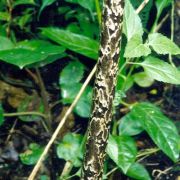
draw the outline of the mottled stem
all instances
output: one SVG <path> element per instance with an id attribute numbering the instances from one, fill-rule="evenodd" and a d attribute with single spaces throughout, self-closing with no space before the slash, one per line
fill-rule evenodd
<path id="1" fill-rule="evenodd" d="M 91 118 L 88 128 L 87 142 L 82 171 L 82 175 L 81 179 L 86 180 L 97 180 L 102 179 L 103 168 L 104 164 L 105 155 L 106 155 L 105 151 L 109 134 L 109 131 L 112 118 L 112 104 L 113 102 L 116 83 L 118 68 L 118 62 L 120 50 L 120 45 L 122 29 L 123 15 L 124 4 L 124 0 L 104 0 L 101 31 L 101 40 L 100 44 L 99 57 L 97 67 L 95 83 L 94 87 L 93 102 Z"/>

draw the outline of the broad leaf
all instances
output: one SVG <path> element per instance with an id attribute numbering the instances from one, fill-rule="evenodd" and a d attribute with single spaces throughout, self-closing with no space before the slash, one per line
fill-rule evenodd
<path id="1" fill-rule="evenodd" d="M 168 83 L 176 84 L 180 84 L 180 71 L 176 68 L 165 62 L 164 62 L 161 60 L 152 56 L 150 56 L 146 58 L 144 62 L 138 64 L 142 65 L 146 72 L 148 76 L 149 76 L 156 80 Z"/>
<path id="2" fill-rule="evenodd" d="M 132 109 L 131 113 L 132 113 L 134 117 L 138 118 L 143 128 L 144 128 L 155 143 L 162 151 L 174 161 L 178 161 L 177 160 L 179 156 L 179 136 L 177 130 L 175 126 L 169 118 L 162 114 L 162 113 L 159 108 L 158 108 L 154 105 L 150 103 L 140 103 L 136 105 Z"/>
<path id="3" fill-rule="evenodd" d="M 2 60 L 6 62 L 17 66 L 21 68 L 32 65 L 33 66 L 43 66 L 56 60 L 59 58 L 61 58 L 65 55 L 63 54 L 65 50 L 64 47 L 54 45 L 46 41 L 37 40 L 33 40 L 31 41 L 25 41 L 18 43 L 16 47 L 3 50 L 0 51 L 0 60 Z"/>
<path id="4" fill-rule="evenodd" d="M 82 79 L 84 72 L 84 65 L 82 64 L 78 61 L 72 61 L 63 69 L 60 75 L 60 79 L 61 95 L 63 99 L 62 100 L 63 103 L 66 104 L 72 103 L 74 99 L 78 93 L 81 87 L 82 87 L 82 83 L 80 83 L 81 78 Z M 92 87 L 88 86 L 87 86 L 84 92 L 80 98 L 74 109 L 74 110 L 79 116 L 84 117 L 89 117 L 90 113 L 91 106 L 92 100 Z"/>
<path id="5" fill-rule="evenodd" d="M 141 180 L 151 180 L 150 176 L 148 172 L 144 167 L 144 166 L 138 163 L 135 163 L 131 165 L 127 172 L 127 175 L 132 178 L 134 179 Z"/>
<path id="6" fill-rule="evenodd" d="M 119 105 L 122 98 L 126 97 L 126 95 L 124 91 L 120 90 L 117 90 L 116 88 L 115 95 L 113 102 L 113 106 L 118 106 Z"/>
<path id="7" fill-rule="evenodd" d="M 121 73 L 118 75 L 117 84 L 116 88 L 124 91 L 125 92 L 130 89 L 133 85 L 134 83 L 134 78 L 133 80 L 132 76 L 128 77 L 126 77 L 122 75 L 121 74 Z"/>
<path id="8" fill-rule="evenodd" d="M 134 80 L 139 86 L 144 87 L 148 87 L 152 85 L 154 81 L 154 79 L 145 72 L 140 72 L 133 75 Z"/>
<path id="9" fill-rule="evenodd" d="M 56 1 L 57 0 L 42 0 L 42 4 L 40 9 L 39 12 L 38 16 L 39 18 L 41 14 L 45 7 L 49 6 L 50 5 Z"/>
<path id="10" fill-rule="evenodd" d="M 68 85 L 68 81 L 66 84 L 62 84 L 60 87 L 61 87 L 61 95 L 63 99 L 62 98 L 62 102 L 65 104 L 69 104 L 72 103 L 74 99 L 78 93 L 82 85 L 81 83 L 69 84 Z"/>
<path id="11" fill-rule="evenodd" d="M 80 99 L 76 105 L 74 109 L 74 110 L 79 116 L 84 117 L 89 117 L 91 108 L 92 98 L 92 87 L 88 86 L 82 95 Z M 61 85 L 61 89 L 62 101 L 64 104 L 68 104 L 72 103 L 79 91 L 82 85 L 81 83 L 76 83 L 74 84 L 63 84 Z"/>
<path id="12" fill-rule="evenodd" d="M 50 39 L 75 52 L 83 55 L 93 59 L 97 60 L 98 56 L 98 52 L 99 44 L 98 42 L 85 36 L 81 36 L 81 35 L 70 32 L 65 30 L 54 28 L 42 28 L 42 34 Z"/>
<path id="13" fill-rule="evenodd" d="M 36 164 L 36 163 L 38 160 L 43 151 L 44 148 L 40 147 L 39 145 L 35 143 L 31 143 L 29 146 L 29 149 L 28 149 L 23 153 L 20 154 L 20 159 L 22 163 L 28 165 L 32 165 Z"/>
<path id="14" fill-rule="evenodd" d="M 136 34 L 132 36 L 130 40 L 129 40 L 125 49 L 125 52 L 124 57 L 129 58 L 137 57 L 146 56 L 150 54 L 151 52 L 151 51 L 147 44 L 143 44 L 142 38 L 141 35 L 137 34 Z"/>
<path id="15" fill-rule="evenodd" d="M 134 162 L 136 157 L 137 151 L 136 146 L 134 141 L 131 137 L 127 136 L 112 136 L 112 134 L 109 138 L 107 148 L 107 153 L 114 162 L 121 168 L 124 173 L 126 173 L 129 168 Z"/>
<path id="16" fill-rule="evenodd" d="M 33 0 L 17 0 L 13 2 L 13 7 L 20 5 L 36 5 L 35 1 Z"/>
<path id="17" fill-rule="evenodd" d="M 73 133 L 69 133 L 65 135 L 62 141 L 62 142 L 59 143 L 57 147 L 57 153 L 58 157 L 64 159 L 64 160 L 72 162 L 75 167 L 77 167 L 81 166 L 81 163 L 83 155 L 81 145 L 83 137 L 80 135 Z"/>
<path id="18" fill-rule="evenodd" d="M 69 63 L 62 71 L 60 75 L 60 84 L 73 84 L 78 82 L 82 79 L 84 72 L 84 65 L 78 61 L 73 61 Z"/>
<path id="19" fill-rule="evenodd" d="M 0 20 L 3 21 L 9 21 L 10 17 L 9 13 L 7 12 L 0 12 Z"/>
<path id="20" fill-rule="evenodd" d="M 91 12 L 89 13 L 93 13 L 93 12 L 95 8 L 94 3 L 95 5 L 94 0 L 88 0 L 90 1 L 82 0 L 64 0 L 67 2 L 78 4 L 85 8 L 86 9 L 87 9 Z"/>
<path id="21" fill-rule="evenodd" d="M 5 37 L 1 36 L 0 37 L 0 51 L 3 50 L 9 49 L 14 47 L 14 45 L 11 40 Z"/>
<path id="22" fill-rule="evenodd" d="M 163 34 L 157 33 L 152 33 L 154 34 L 150 34 L 148 38 L 149 43 L 148 43 L 154 50 L 155 51 L 159 54 L 170 54 L 175 55 L 180 54 L 180 48 L 173 42 L 165 36 L 161 35 Z"/>
<path id="23" fill-rule="evenodd" d="M 0 106 L 0 126 L 4 123 L 3 110 L 1 103 Z"/>
<path id="24" fill-rule="evenodd" d="M 130 113 L 127 114 L 121 118 L 119 126 L 119 134 L 122 135 L 133 136 L 139 134 L 144 130 L 139 120 L 136 116 L 132 115 L 134 114 L 130 112 Z"/>
<path id="25" fill-rule="evenodd" d="M 92 102 L 92 92 L 93 90 L 91 86 L 87 86 L 85 90 L 80 99 L 75 107 L 74 111 L 80 116 L 83 117 L 88 118 L 86 117 L 90 117 L 91 106 Z"/>
<path id="26" fill-rule="evenodd" d="M 138 15 L 137 14 L 129 1 L 130 0 L 126 0 L 125 3 L 124 17 L 123 26 L 123 31 L 125 34 L 128 40 L 130 40 L 133 35 L 137 34 L 141 36 L 143 35 L 143 30 L 141 21 Z"/>

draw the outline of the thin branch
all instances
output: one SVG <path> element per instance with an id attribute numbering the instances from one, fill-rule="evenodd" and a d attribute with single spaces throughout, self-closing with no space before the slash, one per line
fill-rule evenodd
<path id="1" fill-rule="evenodd" d="M 159 23 L 155 29 L 154 32 L 158 32 L 159 30 L 167 19 L 168 19 L 169 15 L 169 13 L 167 14 L 166 15 Z"/>
<path id="2" fill-rule="evenodd" d="M 5 144 L 7 144 L 9 140 L 10 140 L 13 133 L 15 131 L 15 127 L 17 123 L 17 119 L 16 119 L 13 124 L 12 128 L 10 129 L 9 134 L 7 137 L 6 142 L 5 140 Z"/>
<path id="3" fill-rule="evenodd" d="M 9 113 L 3 113 L 4 118 L 5 117 L 9 117 L 20 116 L 35 115 L 40 116 L 44 118 L 47 118 L 46 115 L 39 112 L 37 112 L 31 111 L 33 112 L 29 111 L 31 112 L 23 112 Z"/>
<path id="4" fill-rule="evenodd" d="M 138 15 L 141 11 L 146 5 L 149 1 L 150 0 L 144 0 L 141 4 L 136 10 L 136 12 Z"/>
<path id="5" fill-rule="evenodd" d="M 34 180 L 35 177 L 40 167 L 42 162 L 47 154 L 50 148 L 57 136 L 59 132 L 63 126 L 67 118 L 72 111 L 75 106 L 80 98 L 86 87 L 90 81 L 91 79 L 94 75 L 96 71 L 97 66 L 96 64 L 92 70 L 84 83 L 79 92 L 75 98 L 73 102 L 62 119 L 59 124 L 55 131 L 54 132 L 50 140 L 46 146 L 38 161 L 32 171 L 29 177 L 28 176 L 28 180 Z M 139 5 L 143 7 L 137 9 L 136 12 L 137 13 L 138 13 L 144 8 L 147 3 L 147 0 L 145 0 L 146 4 L 142 6 L 142 5 L 143 4 Z"/>
<path id="6" fill-rule="evenodd" d="M 47 92 L 42 78 L 40 72 L 38 68 L 37 67 L 36 72 L 38 80 L 38 84 L 40 88 L 41 97 L 44 105 L 44 111 L 46 115 L 46 122 L 48 127 L 50 131 L 52 131 L 51 122 L 51 112 L 48 101 L 48 92 Z"/>

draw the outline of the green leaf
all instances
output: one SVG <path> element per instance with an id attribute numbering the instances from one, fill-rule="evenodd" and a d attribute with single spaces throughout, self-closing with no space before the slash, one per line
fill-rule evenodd
<path id="1" fill-rule="evenodd" d="M 60 83 L 62 100 L 63 104 L 72 103 L 74 99 L 78 93 L 81 87 L 82 87 L 82 83 L 79 83 L 83 76 L 84 72 L 84 65 L 82 64 L 78 61 L 72 61 L 64 68 L 60 75 Z M 89 117 L 91 108 L 92 96 L 92 87 L 88 86 L 87 86 L 84 92 L 80 98 L 74 109 L 74 110 L 79 116 L 84 117 Z"/>
<path id="2" fill-rule="evenodd" d="M 94 0 L 88 0 L 90 1 L 82 0 L 64 0 L 67 2 L 78 4 L 85 8 L 86 9 L 90 11 L 90 13 L 94 13 L 93 12 L 95 8 L 94 4 L 95 6 L 95 4 Z"/>
<path id="3" fill-rule="evenodd" d="M 17 66 L 21 68 L 25 67 L 26 66 L 43 66 L 47 64 L 52 62 L 58 58 L 59 58 L 63 57 L 65 49 L 63 47 L 54 45 L 46 41 L 37 40 L 33 40 L 31 41 L 25 41 L 18 43 L 16 47 L 14 48 L 2 50 L 0 52 L 0 60 L 2 60 L 6 62 Z"/>
<path id="4" fill-rule="evenodd" d="M 69 104 L 72 103 L 74 99 L 78 93 L 82 85 L 81 83 L 69 84 L 68 85 L 68 80 L 66 84 L 63 84 L 59 87 L 61 87 L 61 95 L 63 99 L 62 98 L 62 102 L 65 104 Z"/>
<path id="5" fill-rule="evenodd" d="M 132 178 L 134 179 L 141 180 L 151 180 L 150 176 L 148 172 L 144 167 L 144 166 L 138 163 L 135 163 L 131 165 L 127 172 L 127 175 Z"/>
<path id="6" fill-rule="evenodd" d="M 114 136 L 110 135 L 108 142 L 107 149 L 107 153 L 114 162 L 121 168 L 124 173 L 126 173 L 129 168 L 134 162 L 136 157 L 137 151 L 136 146 L 134 141 L 131 137 L 127 136 Z"/>
<path id="7" fill-rule="evenodd" d="M 126 46 L 125 51 L 124 57 L 129 58 L 137 57 L 146 56 L 150 54 L 151 52 L 151 51 L 147 44 L 143 44 L 141 35 L 137 34 L 135 34 L 135 36 L 134 34 L 128 42 Z"/>
<path id="8" fill-rule="evenodd" d="M 48 6 L 54 3 L 56 0 L 42 0 L 42 4 L 38 14 L 38 18 L 39 18 L 43 10 Z"/>
<path id="9" fill-rule="evenodd" d="M 161 35 L 163 34 L 157 33 L 153 33 L 148 36 L 148 39 L 149 43 L 148 43 L 154 50 L 155 51 L 159 54 L 169 54 L 176 55 L 180 54 L 180 48 L 173 42 L 165 36 Z"/>
<path id="10" fill-rule="evenodd" d="M 39 145 L 35 143 L 31 143 L 29 146 L 29 149 L 25 151 L 26 152 L 20 154 L 20 159 L 23 164 L 28 165 L 32 165 L 36 164 L 36 163 L 38 160 L 43 151 L 44 148 L 40 147 Z"/>
<path id="11" fill-rule="evenodd" d="M 1 36 L 0 37 L 0 51 L 3 50 L 10 49 L 14 47 L 14 45 L 12 41 L 8 38 Z"/>
<path id="12" fill-rule="evenodd" d="M 143 26 L 143 28 L 146 28 L 149 18 L 149 15 L 153 4 L 153 0 L 149 0 L 149 1 L 145 6 L 140 12 L 138 15 L 140 16 Z M 144 0 L 137 0 L 139 1 L 130 0 L 131 3 L 136 10 L 141 4 Z"/>
<path id="13" fill-rule="evenodd" d="M 83 55 L 93 59 L 97 60 L 98 56 L 98 52 L 99 44 L 98 42 L 85 36 L 81 36 L 81 35 L 70 32 L 65 30 L 54 28 L 42 28 L 42 34 L 50 39 L 75 52 Z"/>
<path id="14" fill-rule="evenodd" d="M 92 91 L 93 91 L 92 87 L 88 86 L 87 86 L 80 99 L 75 107 L 74 111 L 80 116 L 82 117 L 86 117 L 84 118 L 90 117 L 90 114 L 92 102 Z"/>
<path id="15" fill-rule="evenodd" d="M 87 85 L 86 89 L 82 95 L 80 99 L 76 105 L 74 109 L 74 110 L 79 116 L 84 117 L 89 117 L 91 108 L 92 100 L 92 87 L 88 86 Z M 78 83 L 74 84 L 63 84 L 61 85 L 61 89 L 62 101 L 64 104 L 68 104 L 72 103 L 79 91 L 82 86 L 82 84 L 81 83 Z"/>
<path id="16" fill-rule="evenodd" d="M 122 98 L 125 98 L 126 96 L 125 92 L 121 90 L 117 90 L 116 88 L 115 95 L 113 102 L 113 105 L 114 107 L 119 105 Z"/>
<path id="17" fill-rule="evenodd" d="M 7 12 L 0 12 L 0 20 L 3 21 L 9 21 L 10 17 L 9 13 Z"/>
<path id="18" fill-rule="evenodd" d="M 13 2 L 13 7 L 20 5 L 36 5 L 35 1 L 33 0 L 17 0 Z"/>
<path id="19" fill-rule="evenodd" d="M 140 63 L 136 63 L 139 64 L 144 68 L 147 75 L 155 79 L 156 80 L 168 83 L 175 84 L 180 84 L 180 71 L 176 68 L 165 62 L 164 62 L 161 60 L 152 56 L 150 56 L 146 58 L 144 62 Z"/>
<path id="20" fill-rule="evenodd" d="M 134 117 L 138 118 L 143 128 L 144 128 L 155 143 L 164 153 L 174 161 L 178 161 L 177 160 L 179 156 L 179 136 L 177 130 L 175 126 L 169 118 L 162 114 L 162 113 L 159 108 L 158 108 L 154 105 L 150 103 L 140 103 L 136 105 L 132 109 L 131 113 L 132 113 Z"/>
<path id="21" fill-rule="evenodd" d="M 155 4 L 157 9 L 157 18 L 158 20 L 160 16 L 164 8 L 165 8 L 171 4 L 172 0 L 155 0 Z"/>
<path id="22" fill-rule="evenodd" d="M 0 106 L 0 126 L 4 123 L 3 110 L 1 103 Z"/>
<path id="23" fill-rule="evenodd" d="M 143 35 L 143 29 L 141 21 L 139 17 L 135 11 L 133 7 L 129 1 L 130 0 L 126 0 L 125 3 L 124 17 L 123 26 L 123 31 L 125 34 L 128 40 L 130 40 L 133 35 L 137 34 L 141 36 Z"/>
<path id="24" fill-rule="evenodd" d="M 125 92 L 129 90 L 133 85 L 134 83 L 134 78 L 133 80 L 132 76 L 126 77 L 127 76 L 120 74 L 122 73 L 119 73 L 117 81 L 117 85 L 116 88 L 121 90 Z"/>
<path id="25" fill-rule="evenodd" d="M 130 113 L 127 114 L 121 118 L 119 126 L 119 134 L 122 135 L 133 136 L 139 134 L 144 130 L 139 120 L 136 116 L 132 115 L 134 114 L 130 112 Z"/>
<path id="26" fill-rule="evenodd" d="M 139 86 L 144 87 L 148 87 L 152 85 L 154 81 L 154 79 L 145 72 L 138 72 L 140 73 L 135 73 L 133 76 L 134 80 Z"/>
<path id="27" fill-rule="evenodd" d="M 59 143 L 57 147 L 57 153 L 58 157 L 64 159 L 64 160 L 72 162 L 75 167 L 79 167 L 81 166 L 81 162 L 83 157 L 83 153 L 82 151 L 81 144 L 83 137 L 81 135 L 73 133 L 69 133 L 65 135 L 62 141 L 62 142 Z"/>
<path id="28" fill-rule="evenodd" d="M 60 84 L 74 84 L 78 82 L 82 79 L 84 72 L 84 68 L 85 68 L 83 64 L 78 61 L 73 61 L 69 63 L 62 71 L 60 75 Z"/>

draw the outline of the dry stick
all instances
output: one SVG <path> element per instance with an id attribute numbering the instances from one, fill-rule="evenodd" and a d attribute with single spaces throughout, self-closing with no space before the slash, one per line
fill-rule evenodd
<path id="1" fill-rule="evenodd" d="M 136 13 L 139 14 L 140 12 L 146 5 L 149 1 L 150 0 L 144 0 L 141 4 L 136 10 Z"/>
<path id="2" fill-rule="evenodd" d="M 166 20 L 168 19 L 169 15 L 170 14 L 166 14 L 166 16 L 164 16 L 164 17 L 157 26 L 154 32 L 158 32 Z"/>
<path id="3" fill-rule="evenodd" d="M 48 98 L 48 92 L 46 90 L 44 82 L 41 76 L 40 71 L 37 67 L 36 69 L 37 79 L 38 79 L 38 83 L 40 90 L 42 100 L 44 107 L 44 111 L 47 117 L 46 119 L 46 123 L 50 132 L 52 132 L 52 128 L 51 125 L 52 127 L 51 120 L 52 122 L 51 116 L 51 112 L 48 101 L 49 96 Z"/>
<path id="4" fill-rule="evenodd" d="M 62 119 L 59 124 L 51 138 L 40 157 L 32 172 L 29 177 L 28 180 L 33 180 L 35 177 L 40 167 L 41 163 L 44 159 L 44 158 L 46 155 L 49 149 L 53 143 L 57 136 L 60 130 L 63 126 L 67 118 L 72 111 L 84 91 L 84 90 L 93 76 L 96 70 L 96 64 L 93 69 L 87 78 L 80 90 L 75 99 L 71 105 Z"/>
<path id="5" fill-rule="evenodd" d="M 57 136 L 59 132 L 63 126 L 67 118 L 72 111 L 85 89 L 88 84 L 95 73 L 96 71 L 97 66 L 96 64 L 85 81 L 79 92 L 75 98 L 73 102 L 62 119 L 59 124 L 55 131 L 54 132 L 50 140 L 46 146 L 38 161 L 32 171 L 29 177 L 28 176 L 28 180 L 34 180 L 35 177 L 39 169 L 44 158 L 47 154 L 50 148 Z M 144 1 L 140 6 L 142 7 L 137 9 L 136 12 L 137 14 L 143 9 L 149 0 L 144 0 Z"/>

